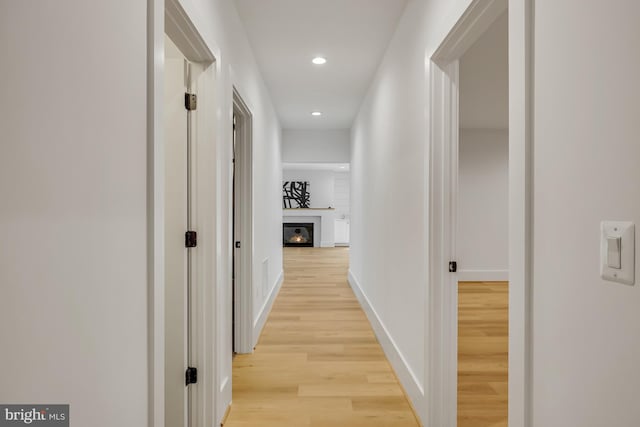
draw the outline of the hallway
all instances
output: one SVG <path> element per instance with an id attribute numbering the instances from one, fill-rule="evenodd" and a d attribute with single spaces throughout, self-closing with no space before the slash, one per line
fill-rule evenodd
<path id="1" fill-rule="evenodd" d="M 318 427 L 323 426 L 366 427 L 391 427 L 418 426 L 415 416 L 376 338 L 366 317 L 347 282 L 349 248 L 322 249 L 300 248 L 284 248 L 285 280 L 254 353 L 250 355 L 236 355 L 233 364 L 233 402 L 225 427 L 256 426 Z"/>

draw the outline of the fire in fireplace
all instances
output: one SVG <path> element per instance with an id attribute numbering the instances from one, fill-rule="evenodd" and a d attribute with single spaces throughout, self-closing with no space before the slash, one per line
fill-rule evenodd
<path id="1" fill-rule="evenodd" d="M 283 245 L 286 247 L 314 247 L 314 223 L 283 223 Z"/>

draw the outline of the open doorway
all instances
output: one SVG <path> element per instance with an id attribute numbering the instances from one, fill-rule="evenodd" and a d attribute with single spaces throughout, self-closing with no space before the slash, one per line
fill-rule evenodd
<path id="1" fill-rule="evenodd" d="M 338 163 L 284 162 L 282 171 L 283 183 L 283 247 L 329 248 L 338 247 L 348 247 L 350 243 L 350 163 Z"/>
<path id="2" fill-rule="evenodd" d="M 234 87 L 233 96 L 233 122 L 232 145 L 233 152 L 232 205 L 232 258 L 232 333 L 233 353 L 252 353 L 254 344 L 253 329 L 253 301 L 252 280 L 253 246 L 252 145 L 252 115 L 249 108 L 240 95 Z"/>
<path id="3" fill-rule="evenodd" d="M 163 128 L 158 131 L 154 147 L 154 185 L 158 190 L 153 198 L 159 224 L 154 228 L 154 240 L 163 249 L 161 255 L 164 283 L 162 306 L 153 308 L 164 314 L 162 341 L 163 361 L 164 380 L 154 386 L 163 387 L 164 417 L 166 425 L 201 426 L 213 411 L 213 404 L 205 391 L 211 388 L 214 379 L 208 367 L 215 356 L 212 351 L 215 336 L 209 333 L 211 320 L 215 317 L 210 285 L 214 271 L 210 261 L 215 253 L 214 219 L 215 173 L 211 166 L 215 160 L 215 132 L 211 117 L 215 117 L 215 62 L 212 54 L 177 2 L 166 2 L 165 7 L 165 25 L 163 37 L 164 57 L 160 63 L 162 67 L 162 86 L 154 88 L 155 111 L 163 111 L 160 119 Z"/>
<path id="4" fill-rule="evenodd" d="M 508 409 L 509 424 L 527 425 L 530 407 L 529 377 L 530 304 L 528 295 L 530 279 L 531 221 L 528 214 L 531 204 L 531 149 L 530 145 L 531 107 L 531 36 L 532 10 L 530 1 L 474 0 L 433 54 L 430 65 L 431 125 L 429 160 L 429 290 L 427 302 L 427 351 L 431 360 L 427 382 L 431 391 L 429 421 L 432 425 L 508 425 L 504 415 Z M 472 131 L 464 128 L 461 102 L 470 95 L 481 113 L 485 114 L 498 103 L 504 105 L 508 98 L 508 186 L 507 217 L 493 223 L 501 235 L 507 230 L 508 268 L 492 262 L 501 249 L 490 246 L 500 239 L 504 250 L 504 238 L 482 237 L 489 226 L 480 229 L 476 226 L 481 213 L 488 221 L 504 215 L 505 205 L 488 192 L 463 213 L 472 215 L 466 221 L 474 227 L 466 230 L 460 225 L 463 203 L 459 191 L 471 192 L 471 201 L 478 196 L 479 174 L 483 174 L 485 183 L 499 178 L 504 189 L 505 147 L 499 142 L 507 129 Z M 490 95 L 462 94 L 461 75 L 466 53 L 490 34 L 500 24 L 507 28 L 506 41 L 501 38 L 502 55 L 507 45 L 507 94 L 495 100 L 498 90 L 489 91 Z M 478 419 L 476 423 L 459 423 L 459 405 L 465 405 L 459 393 L 459 360 L 477 359 L 485 349 L 474 349 L 473 345 L 463 341 L 462 335 L 475 335 L 479 341 L 495 338 L 499 349 L 490 349 L 486 353 L 499 358 L 498 369 L 484 378 L 485 384 L 468 386 L 501 403 L 499 413 L 491 422 Z M 483 307 L 476 296 L 464 294 L 469 289 L 480 291 L 483 282 L 489 282 L 482 298 L 499 289 L 490 299 L 496 310 L 488 309 L 490 323 L 480 317 Z M 463 330 L 465 326 L 480 326 L 484 321 L 488 326 L 485 331 Z M 465 367 L 483 370 L 482 363 L 470 363 Z M 483 77 L 477 70 L 470 70 L 473 79 Z M 487 214 L 487 208 L 499 207 L 499 213 Z M 482 411 L 485 404 L 476 400 L 476 410 Z M 472 143 L 485 140 L 485 149 Z M 488 55 L 495 56 L 500 48 L 494 47 Z M 472 240 L 479 237 L 482 244 L 474 246 Z M 482 91 L 489 89 L 490 84 L 485 82 Z M 461 165 L 472 170 L 459 171 Z M 485 186 L 484 191 L 497 189 Z"/>
<path id="5" fill-rule="evenodd" d="M 458 354 L 457 427 L 507 426 L 508 410 L 508 194 L 509 145 L 508 126 L 509 117 L 508 74 L 508 15 L 505 10 L 462 56 L 459 61 L 459 128 L 457 170 L 457 200 L 455 204 L 455 259 L 457 263 L 458 306 Z"/>

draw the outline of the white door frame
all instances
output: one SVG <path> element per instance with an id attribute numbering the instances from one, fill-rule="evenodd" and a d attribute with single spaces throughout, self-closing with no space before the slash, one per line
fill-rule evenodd
<path id="1" fill-rule="evenodd" d="M 193 400 L 190 410 L 193 426 L 202 427 L 212 424 L 215 418 L 216 384 L 216 360 L 215 273 L 216 244 L 215 209 L 215 177 L 216 109 L 216 59 L 178 0 L 148 0 L 148 102 L 147 115 L 148 131 L 147 186 L 148 202 L 148 278 L 149 298 L 148 302 L 149 396 L 149 427 L 165 427 L 164 371 L 165 367 L 164 349 L 165 343 L 164 210 L 165 174 L 164 127 L 164 38 L 166 33 L 194 66 L 194 82 L 198 92 L 198 107 L 193 123 L 192 169 L 193 195 L 192 213 L 193 227 L 198 233 L 198 245 L 193 255 L 192 322 L 192 364 L 198 368 L 198 383 L 190 386 Z"/>
<path id="2" fill-rule="evenodd" d="M 235 197 L 237 201 L 235 216 L 235 229 L 231 244 L 235 246 L 235 241 L 240 241 L 241 248 L 233 247 L 236 265 L 235 274 L 235 315 L 234 324 L 235 340 L 233 347 L 237 353 L 252 353 L 254 341 L 253 332 L 253 253 L 254 249 L 253 240 L 253 187 L 252 182 L 253 156 L 252 113 L 241 97 L 238 91 L 234 86 L 233 93 L 233 107 L 234 113 L 238 118 L 236 126 L 236 151 L 235 155 L 236 175 Z"/>
<path id="3" fill-rule="evenodd" d="M 531 260 L 531 188 L 532 60 L 533 0 L 474 0 L 431 58 L 430 68 L 431 114 L 429 161 L 429 284 L 426 309 L 427 353 L 429 360 L 425 383 L 428 387 L 428 425 L 454 427 L 457 423 L 457 275 L 449 272 L 449 261 L 456 261 L 456 236 L 459 112 L 459 59 L 464 53 L 508 7 L 509 19 L 509 265 L 510 292 L 509 297 L 509 427 L 529 427 L 531 420 L 530 306 Z"/>

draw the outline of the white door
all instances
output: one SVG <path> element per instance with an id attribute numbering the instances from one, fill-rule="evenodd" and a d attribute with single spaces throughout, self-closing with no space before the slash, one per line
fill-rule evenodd
<path id="1" fill-rule="evenodd" d="M 349 243 L 349 220 L 345 219 L 335 219 L 335 243 L 338 244 L 344 245 Z"/>
<path id="2" fill-rule="evenodd" d="M 185 243 L 185 234 L 189 227 L 190 182 L 188 177 L 190 172 L 189 146 L 190 142 L 189 114 L 185 106 L 185 95 L 189 87 L 189 63 L 181 52 L 169 38 L 165 36 L 165 102 L 164 106 L 165 134 L 165 326 L 165 425 L 175 427 L 189 426 L 189 389 L 186 383 L 186 373 L 189 366 L 190 348 L 189 330 L 190 296 L 189 250 Z"/>

